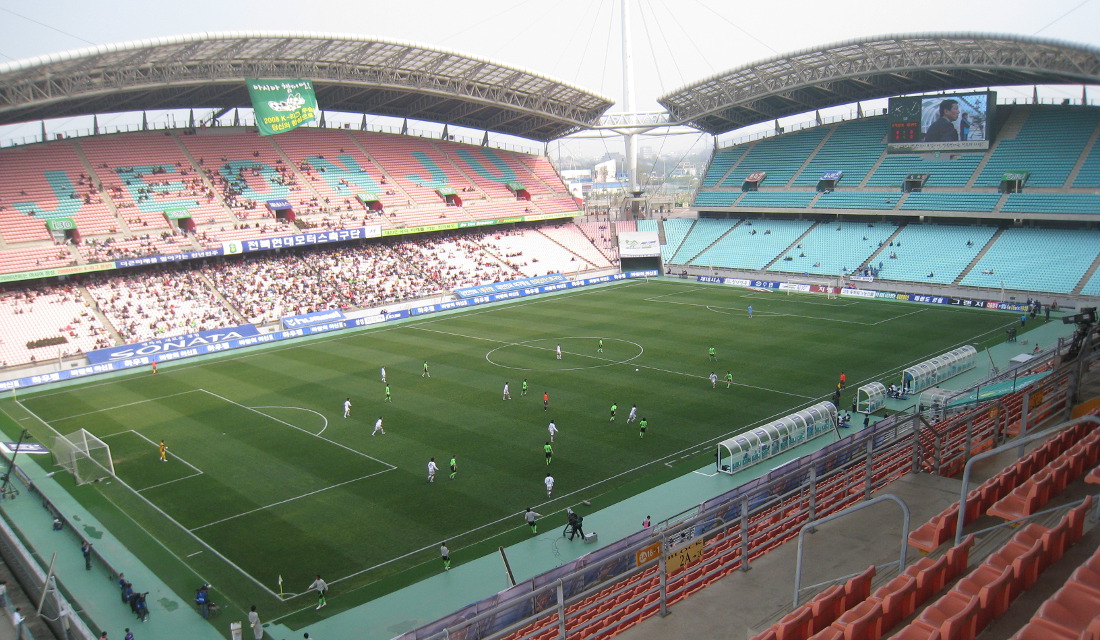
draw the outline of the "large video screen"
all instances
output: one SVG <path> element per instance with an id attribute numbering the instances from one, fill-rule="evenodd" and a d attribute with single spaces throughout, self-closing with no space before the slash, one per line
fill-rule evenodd
<path id="1" fill-rule="evenodd" d="M 896 97 L 889 100 L 890 125 L 888 150 L 895 152 L 912 152 L 989 149 L 991 139 L 991 128 L 996 99 L 996 93 L 984 91 L 971 93 L 943 94 L 932 96 L 918 96 Z"/>

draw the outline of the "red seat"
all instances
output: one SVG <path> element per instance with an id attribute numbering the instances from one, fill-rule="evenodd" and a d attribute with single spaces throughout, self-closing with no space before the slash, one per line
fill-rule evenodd
<path id="1" fill-rule="evenodd" d="M 866 570 L 848 580 L 844 587 L 845 594 L 842 606 L 843 610 L 849 610 L 865 600 L 869 597 L 872 579 L 875 575 L 876 569 L 874 565 L 870 565 Z"/>
<path id="2" fill-rule="evenodd" d="M 912 623 L 905 627 L 895 635 L 891 636 L 890 640 L 941 640 L 941 635 L 938 629 L 931 629 L 924 625 L 919 625 Z"/>
<path id="3" fill-rule="evenodd" d="M 1067 522 L 1067 534 L 1066 547 L 1071 546 L 1081 539 L 1083 532 L 1083 526 L 1086 518 L 1093 505 L 1094 500 L 1091 495 L 1085 498 L 1082 504 L 1070 510 L 1066 517 Z"/>
<path id="4" fill-rule="evenodd" d="M 969 551 L 973 547 L 975 539 L 973 533 L 963 538 L 961 542 L 947 551 L 946 555 L 947 563 L 947 572 L 946 581 L 949 582 L 963 573 L 967 569 L 969 557 Z"/>
<path id="5" fill-rule="evenodd" d="M 811 635 L 812 617 L 812 613 L 809 607 L 802 606 L 783 617 L 774 625 L 777 640 L 803 640 Z"/>
<path id="6" fill-rule="evenodd" d="M 842 630 L 831 626 L 828 626 L 823 629 L 811 637 L 810 640 L 844 640 L 844 634 Z"/>
<path id="7" fill-rule="evenodd" d="M 942 590 L 946 581 L 947 561 L 946 556 L 942 556 L 925 568 L 919 571 L 915 574 L 916 584 L 916 595 L 915 600 L 918 606 L 929 599 L 932 595 Z"/>
<path id="8" fill-rule="evenodd" d="M 999 570 L 983 564 L 958 582 L 954 589 L 962 593 L 977 597 L 979 601 L 976 629 L 979 633 L 994 619 L 1003 615 L 1009 606 L 1010 585 L 1013 575 L 1012 567 L 1005 567 Z"/>
<path id="9" fill-rule="evenodd" d="M 987 510 L 988 515 L 1002 518 L 1008 521 L 1017 520 L 1033 514 L 1041 508 L 1051 498 L 1054 481 L 1050 473 L 1045 471 L 1041 471 L 1031 479 L 1000 500 Z"/>
<path id="10" fill-rule="evenodd" d="M 832 624 L 840 614 L 844 596 L 844 587 L 840 585 L 833 585 L 815 596 L 809 603 L 813 618 L 812 625 L 812 632 L 816 633 Z"/>
<path id="11" fill-rule="evenodd" d="M 912 614 L 916 606 L 915 601 L 917 589 L 916 580 L 912 575 L 900 574 L 887 584 L 879 588 L 872 594 L 872 598 L 878 599 L 882 603 L 883 617 L 881 628 L 884 633 Z"/>
<path id="12" fill-rule="evenodd" d="M 843 631 L 845 640 L 878 640 L 881 636 L 882 631 L 881 626 L 883 610 L 881 601 L 873 599 L 867 599 L 842 614 L 832 626 Z"/>
<path id="13" fill-rule="evenodd" d="M 931 553 L 954 534 L 957 526 L 958 511 L 959 503 L 956 502 L 943 512 L 933 517 L 927 522 L 910 533 L 908 537 L 908 544 L 926 553 Z"/>
<path id="14" fill-rule="evenodd" d="M 772 626 L 759 633 L 751 638 L 751 640 L 777 640 L 776 630 L 774 626 Z"/>
<path id="15" fill-rule="evenodd" d="M 1052 626 L 1048 621 L 1042 620 L 1033 619 L 1010 637 L 1010 640 L 1079 640 L 1079 634 L 1070 634 L 1060 627 Z"/>
<path id="16" fill-rule="evenodd" d="M 973 640 L 976 634 L 977 611 L 979 602 L 977 596 L 969 596 L 953 590 L 926 608 L 918 617 L 914 624 L 923 624 L 932 629 L 938 629 L 943 640 Z"/>
<path id="17" fill-rule="evenodd" d="M 1071 582 L 1082 588 L 1091 590 L 1100 595 L 1100 572 L 1086 565 L 1082 565 L 1076 569 L 1070 578 Z"/>
<path id="18" fill-rule="evenodd" d="M 1040 606 L 1034 617 L 1047 621 L 1051 626 L 1063 628 L 1068 633 L 1079 634 L 1087 628 L 1100 610 L 1100 599 L 1087 592 L 1073 589 L 1068 590 L 1063 588 Z"/>

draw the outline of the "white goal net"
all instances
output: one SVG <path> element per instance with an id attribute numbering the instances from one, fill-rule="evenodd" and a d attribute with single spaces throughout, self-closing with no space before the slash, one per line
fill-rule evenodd
<path id="1" fill-rule="evenodd" d="M 79 485 L 114 476 L 113 462 L 109 446 L 104 442 L 84 429 L 65 436 L 59 436 L 55 441 L 53 451 L 55 462 L 74 475 Z"/>

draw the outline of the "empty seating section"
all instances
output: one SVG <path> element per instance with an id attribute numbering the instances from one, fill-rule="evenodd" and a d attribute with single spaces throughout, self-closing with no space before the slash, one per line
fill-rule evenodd
<path id="1" fill-rule="evenodd" d="M 809 231 L 800 241 L 801 247 L 788 250 L 787 255 L 793 260 L 780 259 L 769 267 L 769 271 L 793 273 L 806 273 L 835 276 L 858 269 L 897 229 L 890 223 L 873 223 L 851 222 L 828 223 L 822 222 Z"/>
<path id="2" fill-rule="evenodd" d="M 888 126 L 887 118 L 881 116 L 864 118 L 839 123 L 831 127 L 832 133 L 815 153 L 794 181 L 795 186 L 816 186 L 825 171 L 839 170 L 844 172 L 840 184 L 846 187 L 855 187 L 862 183 L 868 173 L 883 153 Z"/>
<path id="3" fill-rule="evenodd" d="M 697 193 L 694 202 L 694 206 L 705 207 L 728 207 L 733 205 L 742 194 L 740 190 L 725 190 L 721 191 L 701 191 Z"/>
<path id="4" fill-rule="evenodd" d="M 677 218 L 673 218 L 664 221 L 663 226 L 665 238 L 665 243 L 662 247 L 662 257 L 663 261 L 671 263 L 674 255 L 691 229 L 695 221 L 690 219 Z M 646 231 L 646 228 L 651 221 L 642 220 L 638 224 L 639 231 Z"/>
<path id="5" fill-rule="evenodd" d="M 87 236 L 118 232 L 119 223 L 69 141 L 58 142 L 5 149 L 0 156 L 0 212 L 0 233 L 7 244 L 51 239 L 46 227 L 46 220 L 72 218 L 80 234 Z"/>
<path id="6" fill-rule="evenodd" d="M 1094 142 L 1085 159 L 1081 165 L 1073 182 L 1072 186 L 1077 188 L 1100 187 L 1100 144 Z"/>
<path id="7" fill-rule="evenodd" d="M 745 222 L 723 237 L 709 249 L 696 257 L 693 264 L 715 267 L 758 270 L 763 268 L 810 228 L 813 223 L 809 221 L 783 220 L 756 220 Z"/>
<path id="8" fill-rule="evenodd" d="M 1028 623 L 1012 636 L 1011 640 L 1075 640 L 1100 637 L 1100 561 L 1100 551 L 1098 551 L 1076 569 L 1065 584 L 1047 599 L 1039 608 Z"/>
<path id="9" fill-rule="evenodd" d="M 677 264 L 689 264 L 693 258 L 712 244 L 720 237 L 731 229 L 733 225 L 730 220 L 723 220 L 699 218 L 671 261 Z"/>
<path id="10" fill-rule="evenodd" d="M 1001 208 L 1001 212 L 1014 212 L 1065 214 L 1083 214 L 1100 215 L 1100 194 L 1075 194 L 1029 193 L 1010 193 Z"/>
<path id="11" fill-rule="evenodd" d="M 914 192 L 909 194 L 901 206 L 902 210 L 954 211 L 961 212 L 992 212 L 1001 198 L 1001 193 L 955 192 Z"/>
<path id="12" fill-rule="evenodd" d="M 954 281 L 994 235 L 996 229 L 992 227 L 976 226 L 954 226 L 930 224 L 904 226 L 896 237 L 893 246 L 885 245 L 871 261 L 883 264 L 878 277 L 890 280 L 924 282 L 945 284 Z"/>
<path id="13" fill-rule="evenodd" d="M 548 213 L 580 213 L 581 208 L 576 199 L 571 196 L 548 196 L 534 198 L 530 203 L 520 203 L 532 208 L 535 212 Z"/>
<path id="14" fill-rule="evenodd" d="M 796 208 L 800 209 L 808 207 L 818 192 L 808 191 L 797 192 L 773 191 L 751 191 L 745 193 L 736 206 L 740 208 Z"/>
<path id="15" fill-rule="evenodd" d="M 235 221 L 221 204 L 221 199 L 205 181 L 202 172 L 195 167 L 177 143 L 176 137 L 158 132 L 83 138 L 76 141 L 94 169 L 95 175 L 111 198 L 121 219 L 125 221 L 131 233 L 137 234 L 168 229 L 173 226 L 164 213 L 169 210 L 186 210 L 196 225 L 213 224 L 231 224 Z"/>
<path id="16" fill-rule="evenodd" d="M 1003 173 L 1010 171 L 1028 171 L 1030 175 L 1026 184 L 1030 187 L 1063 187 L 1100 119 L 1099 110 L 1076 107 L 1050 107 L 1039 109 L 1028 108 L 1027 118 L 1015 138 L 998 140 L 994 149 L 980 175 L 974 182 L 974 186 L 999 187 Z"/>
<path id="17" fill-rule="evenodd" d="M 265 204 L 271 200 L 286 199 L 293 204 L 300 203 L 310 192 L 300 183 L 299 174 L 285 163 L 281 155 L 268 140 L 250 134 L 221 132 L 215 129 L 208 129 L 196 135 L 180 135 L 179 139 L 206 174 L 218 194 L 240 220 L 252 220 L 272 216 Z"/>
<path id="18" fill-rule="evenodd" d="M 1080 295 L 1091 296 L 1100 296 L 1100 268 L 1092 274 L 1092 275 L 1081 289 Z"/>
<path id="19" fill-rule="evenodd" d="M 394 182 L 410 197 L 405 206 L 438 206 L 446 201 L 436 190 L 442 187 L 449 187 L 463 195 L 462 189 L 471 187 L 470 180 L 461 174 L 431 142 L 423 139 L 372 133 L 353 133 L 353 137 L 385 171 L 389 181 Z"/>
<path id="20" fill-rule="evenodd" d="M 579 267 L 583 269 L 590 269 L 595 268 L 602 269 L 611 267 L 611 262 L 586 236 L 576 225 L 569 223 L 558 225 L 541 227 L 539 231 L 587 263 Z"/>
<path id="21" fill-rule="evenodd" d="M 872 192 L 835 191 L 828 193 L 824 193 L 813 203 L 813 208 L 818 209 L 824 208 L 833 209 L 893 209 L 901 198 L 901 194 L 893 192 Z"/>
<path id="22" fill-rule="evenodd" d="M 581 260 L 577 260 L 575 255 L 549 237 L 534 230 L 515 230 L 511 231 L 494 231 L 482 242 L 491 254 L 520 272 L 524 278 L 553 273 L 574 273 L 590 267 Z"/>
<path id="23" fill-rule="evenodd" d="M 887 154 L 866 183 L 866 187 L 894 187 L 900 191 L 907 175 L 914 174 L 926 174 L 930 176 L 924 186 L 931 187 L 963 187 L 969 182 L 975 170 L 985 157 L 985 153 L 968 153 L 964 154 L 943 154 L 940 158 L 906 154 Z"/>
<path id="24" fill-rule="evenodd" d="M 78 289 L 72 286 L 39 286 L 32 290 L 16 290 L 0 292 L 0 324 L 5 328 L 0 340 L 0 365 L 6 366 L 38 361 L 55 360 L 61 355 L 71 355 L 111 345 L 106 328 L 88 308 Z M 51 344 L 45 346 L 35 346 L 31 343 L 49 339 Z M 53 344 L 58 339 L 63 340 L 58 344 Z"/>
<path id="25" fill-rule="evenodd" d="M 618 257 L 618 251 L 615 241 L 615 234 L 624 232 L 633 232 L 638 229 L 634 220 L 614 222 L 616 233 L 612 233 L 608 222 L 595 222 L 591 221 L 574 223 L 579 230 L 606 259 L 613 263 L 617 263 Z"/>
<path id="26" fill-rule="evenodd" d="M 38 247 L 11 249 L 4 251 L 0 251 L 0 273 L 12 273 L 61 267 L 70 265 L 76 262 L 68 247 L 62 246 L 47 245 Z"/>
<path id="27" fill-rule="evenodd" d="M 279 135 L 273 142 L 282 150 L 317 195 L 303 193 L 297 201 L 291 201 L 297 215 L 313 227 L 329 228 L 345 223 L 349 226 L 385 222 L 376 213 L 365 211 L 365 206 L 356 198 L 361 194 L 370 194 L 377 198 L 384 209 L 407 204 L 408 197 L 383 178 L 383 173 L 346 132 L 339 131 L 299 129 Z"/>
<path id="28" fill-rule="evenodd" d="M 713 187 L 718 185 L 729 171 L 743 156 L 749 145 L 738 145 L 720 150 L 714 155 L 702 182 L 702 187 Z"/>
<path id="29" fill-rule="evenodd" d="M 1069 293 L 1074 289 L 1097 258 L 1097 248 L 1100 244 L 1100 231 L 1023 228 L 1010 228 L 1005 230 L 960 283 L 969 286 L 998 286 L 1002 281 L 1007 289 L 1055 293 Z M 1036 267 L 1036 256 L 1057 256 L 1057 267 Z"/>
<path id="30" fill-rule="evenodd" d="M 828 131 L 828 127 L 816 127 L 759 140 L 752 144 L 733 172 L 720 185 L 740 187 L 748 174 L 758 171 L 768 172 L 764 185 L 777 187 L 786 185 L 817 146 Z"/>

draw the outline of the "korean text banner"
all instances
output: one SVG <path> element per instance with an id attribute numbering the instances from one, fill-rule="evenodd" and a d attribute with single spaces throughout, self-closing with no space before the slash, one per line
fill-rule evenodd
<path id="1" fill-rule="evenodd" d="M 305 123 L 313 121 L 317 110 L 317 102 L 312 81 L 298 79 L 282 80 L 246 79 L 260 135 L 271 135 L 290 131 Z"/>

